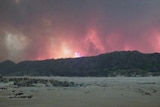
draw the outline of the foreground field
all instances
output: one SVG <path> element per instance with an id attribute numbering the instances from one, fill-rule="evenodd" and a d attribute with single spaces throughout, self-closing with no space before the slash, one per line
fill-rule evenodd
<path id="1" fill-rule="evenodd" d="M 160 107 L 160 77 L 106 77 L 108 78 L 100 77 L 28 77 L 26 78 L 35 79 L 41 79 L 49 81 L 49 82 L 39 83 L 35 84 L 35 83 L 31 86 L 19 86 L 15 85 L 12 81 L 6 83 L 2 82 L 0 84 L 0 107 Z M 50 83 L 51 80 L 58 81 L 73 83 L 75 84 L 71 86 L 54 86 Z M 23 77 L 15 77 L 18 78 L 25 78 Z M 5 77 L 8 78 L 14 78 L 12 77 Z"/>

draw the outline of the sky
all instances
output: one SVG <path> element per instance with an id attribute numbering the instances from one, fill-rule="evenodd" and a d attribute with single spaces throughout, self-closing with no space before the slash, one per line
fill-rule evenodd
<path id="1" fill-rule="evenodd" d="M 6 60 L 11 60 L 17 62 L 25 60 L 36 60 L 51 59 L 64 58 L 99 55 L 99 54 L 111 52 L 116 51 L 122 51 L 137 50 L 141 52 L 146 53 L 160 52 L 160 0 L 0 0 L 0 62 Z"/>

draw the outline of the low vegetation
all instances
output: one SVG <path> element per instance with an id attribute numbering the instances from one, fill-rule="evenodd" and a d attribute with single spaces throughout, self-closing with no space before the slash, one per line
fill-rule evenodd
<path id="1" fill-rule="evenodd" d="M 37 86 L 37 84 L 42 84 L 46 87 L 50 86 L 59 87 L 72 87 L 80 85 L 81 84 L 75 84 L 74 82 L 62 81 L 55 80 L 51 79 L 39 79 L 31 78 L 27 78 L 23 77 L 25 78 L 2 78 L 1 77 L 0 82 L 6 82 L 4 83 L 13 82 L 13 85 L 20 87 L 26 87 Z"/>

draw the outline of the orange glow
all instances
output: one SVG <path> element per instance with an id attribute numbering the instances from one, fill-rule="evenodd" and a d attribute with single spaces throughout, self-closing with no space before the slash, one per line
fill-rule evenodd
<path id="1" fill-rule="evenodd" d="M 86 43 L 86 45 L 89 49 L 90 47 L 88 46 L 93 45 L 92 48 L 94 48 L 100 52 L 104 52 L 105 50 L 102 44 L 102 43 L 98 37 L 98 35 L 95 29 L 89 28 L 85 41 Z"/>
<path id="2" fill-rule="evenodd" d="M 160 32 L 158 30 L 154 30 L 152 33 L 152 36 L 150 36 L 149 40 L 152 47 L 155 52 L 160 52 Z"/>
<path id="3" fill-rule="evenodd" d="M 108 47 L 110 51 L 113 51 L 117 49 L 115 48 L 121 48 L 119 44 L 120 36 L 119 34 L 115 33 L 111 33 L 108 37 L 107 35 L 106 42 Z"/>
<path id="4" fill-rule="evenodd" d="M 37 56 L 36 60 L 37 59 L 40 60 L 44 59 L 48 59 L 52 58 L 56 59 L 61 58 L 71 58 L 80 57 L 83 55 L 78 51 L 77 50 L 76 45 L 75 47 L 70 44 L 69 41 L 61 39 L 61 42 L 57 42 L 53 40 L 51 39 L 53 38 L 50 38 L 50 42 L 46 50 L 46 54 L 44 54 Z"/>

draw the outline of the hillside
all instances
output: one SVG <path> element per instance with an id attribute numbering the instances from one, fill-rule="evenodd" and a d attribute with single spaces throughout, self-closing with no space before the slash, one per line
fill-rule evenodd
<path id="1" fill-rule="evenodd" d="M 76 58 L 56 59 L 51 59 L 39 61 L 25 61 L 18 63 L 17 64 L 11 61 L 5 61 L 0 63 L 0 74 L 2 75 L 13 76 L 11 75 L 20 76 L 26 75 L 35 76 L 115 76 L 119 75 L 128 76 L 144 76 L 151 75 L 156 76 L 160 74 L 160 54 L 158 53 L 148 54 L 144 54 L 137 51 L 122 51 L 118 52 L 115 52 L 103 54 L 96 56 L 86 57 Z"/>

